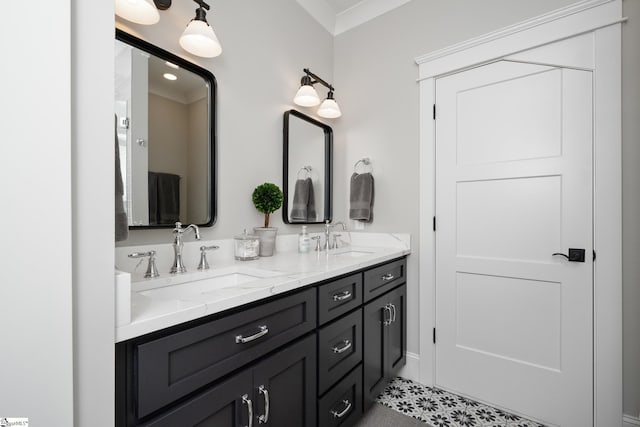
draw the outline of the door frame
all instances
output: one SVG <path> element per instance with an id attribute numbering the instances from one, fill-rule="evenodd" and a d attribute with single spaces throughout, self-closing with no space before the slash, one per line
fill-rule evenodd
<path id="1" fill-rule="evenodd" d="M 496 61 L 517 53 L 580 35 L 591 34 L 593 38 L 594 62 L 593 179 L 593 237 L 597 260 L 594 264 L 593 332 L 594 390 L 594 426 L 603 427 L 622 425 L 622 264 L 621 129 L 621 24 L 627 19 L 622 17 L 622 0 L 585 0 L 528 20 L 416 58 L 419 69 L 420 113 L 420 306 L 428 309 L 420 309 L 420 381 L 425 384 L 435 384 L 435 346 L 431 340 L 432 330 L 435 326 L 435 276 L 436 258 L 433 219 L 435 215 L 435 121 L 433 117 L 436 78 Z"/>

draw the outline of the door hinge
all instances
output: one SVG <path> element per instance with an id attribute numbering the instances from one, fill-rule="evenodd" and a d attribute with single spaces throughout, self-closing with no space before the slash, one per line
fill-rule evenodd
<path id="1" fill-rule="evenodd" d="M 129 118 L 125 117 L 121 117 L 120 120 L 120 127 L 125 129 L 129 129 L 130 125 L 130 121 Z"/>
<path id="2" fill-rule="evenodd" d="M 433 328 L 433 342 L 435 345 L 436 341 L 436 328 Z"/>
<path id="3" fill-rule="evenodd" d="M 433 120 L 436 120 L 436 106 L 437 105 L 433 104 Z"/>
<path id="4" fill-rule="evenodd" d="M 433 220 L 433 230 L 435 233 L 436 229 L 436 218 L 434 215 Z"/>
<path id="5" fill-rule="evenodd" d="M 593 261 L 597 260 L 596 259 L 596 252 L 597 251 L 593 250 Z"/>

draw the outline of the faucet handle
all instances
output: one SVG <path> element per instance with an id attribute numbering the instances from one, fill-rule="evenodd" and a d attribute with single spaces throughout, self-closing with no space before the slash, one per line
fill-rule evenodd
<path id="1" fill-rule="evenodd" d="M 156 253 L 155 249 L 147 252 L 135 252 L 128 255 L 129 258 L 140 258 L 149 257 L 148 265 L 146 272 L 144 276 L 146 278 L 154 278 L 160 275 L 157 268 L 156 263 Z"/>
<path id="2" fill-rule="evenodd" d="M 201 246 L 200 249 L 201 253 L 200 260 L 199 264 L 197 268 L 199 270 L 205 270 L 210 268 L 208 261 L 207 262 L 206 252 L 210 250 L 215 250 L 219 249 L 219 246 L 213 245 L 211 246 Z"/>
<path id="3" fill-rule="evenodd" d="M 333 233 L 333 236 L 332 249 L 336 249 L 339 248 L 339 241 L 340 243 L 339 237 L 343 236 L 342 235 L 338 233 Z"/>
<path id="4" fill-rule="evenodd" d="M 310 240 L 315 240 L 316 242 L 315 252 L 316 251 L 321 251 L 320 236 L 315 236 L 310 238 L 312 239 Z"/>

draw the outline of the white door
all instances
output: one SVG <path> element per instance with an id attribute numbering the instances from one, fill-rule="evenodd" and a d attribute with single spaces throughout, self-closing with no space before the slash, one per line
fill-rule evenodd
<path id="1" fill-rule="evenodd" d="M 436 80 L 437 119 L 436 124 L 436 385 L 550 425 L 584 427 L 592 425 L 593 372 L 592 321 L 593 262 L 592 237 L 592 75 L 587 71 L 504 61 L 500 61 Z M 585 262 L 571 262 L 556 253 L 568 254 L 569 248 L 585 249 Z"/>

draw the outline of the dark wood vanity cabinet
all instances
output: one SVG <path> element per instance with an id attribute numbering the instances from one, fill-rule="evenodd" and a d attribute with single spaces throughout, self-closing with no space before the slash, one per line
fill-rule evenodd
<path id="1" fill-rule="evenodd" d="M 406 361 L 406 259 L 402 258 L 307 287 L 302 290 L 239 308 L 116 344 L 116 427 L 148 426 L 161 427 L 194 426 L 239 427 L 253 426 L 348 427 L 355 424 Z"/>

